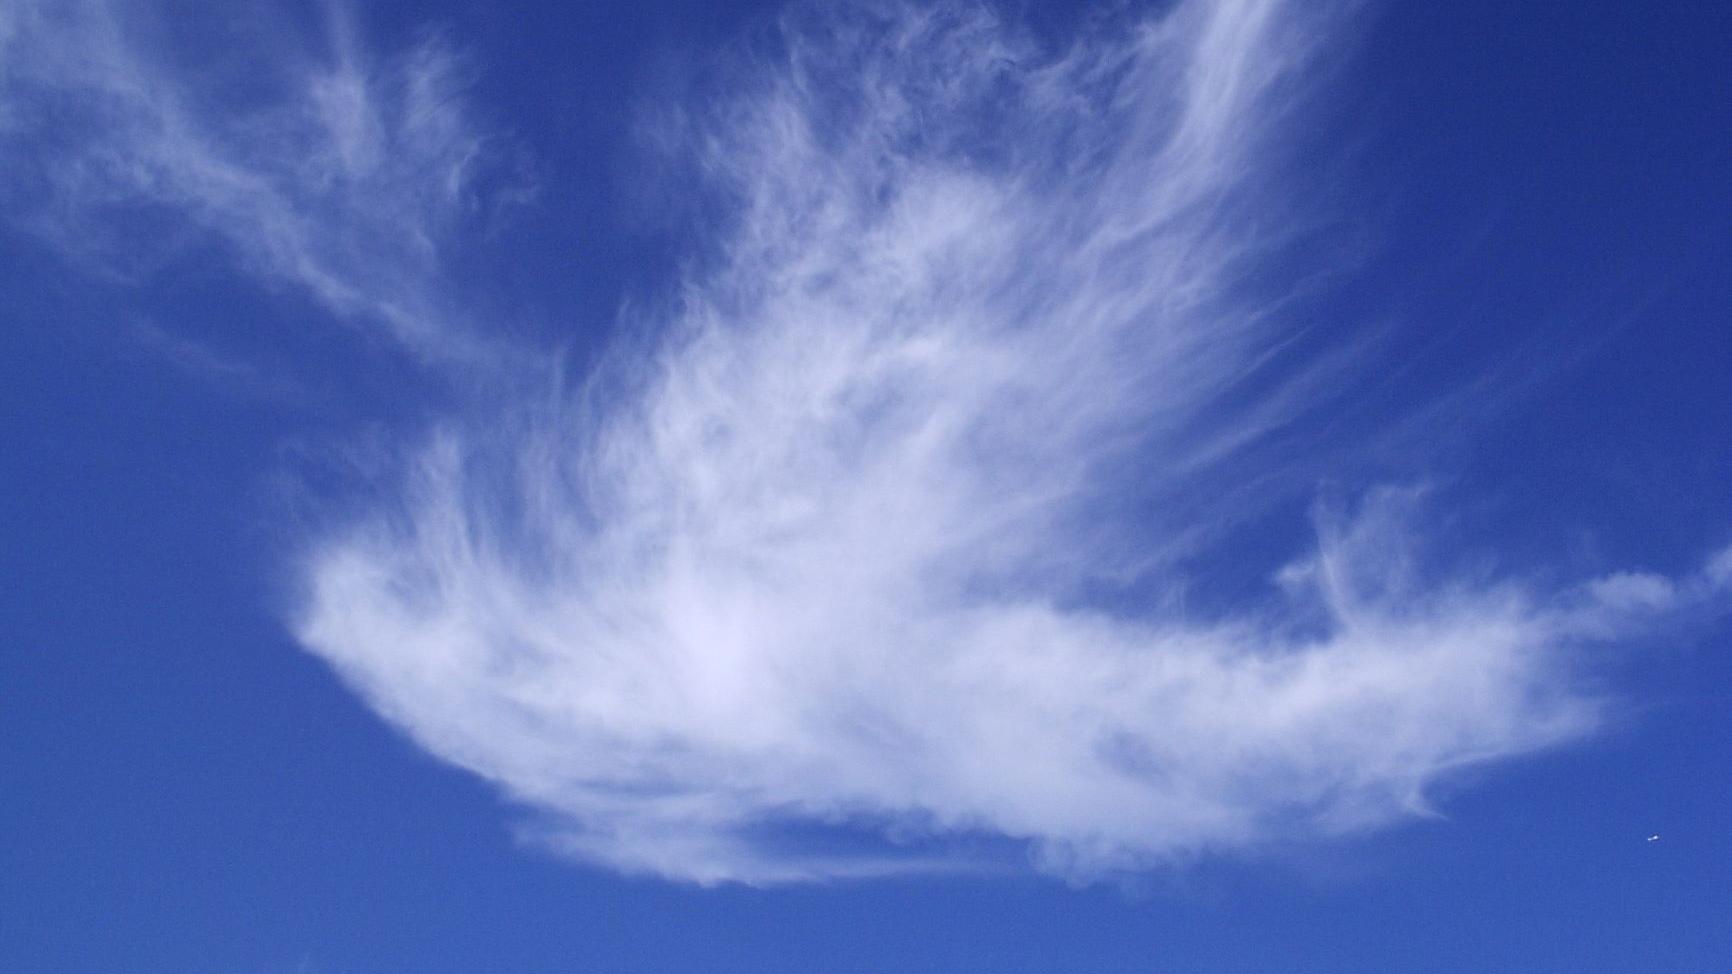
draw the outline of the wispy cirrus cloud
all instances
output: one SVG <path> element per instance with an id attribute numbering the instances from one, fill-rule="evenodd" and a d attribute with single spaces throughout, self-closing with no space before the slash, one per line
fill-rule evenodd
<path id="1" fill-rule="evenodd" d="M 1603 713 L 1578 651 L 1725 597 L 1732 551 L 1683 579 L 1627 572 L 1560 588 L 1427 568 L 1414 491 L 1372 488 L 1351 513 L 1317 515 L 1315 546 L 1270 565 L 1267 589 L 1202 616 L 1181 609 L 1190 557 L 1241 558 L 1222 526 L 1249 523 L 1353 450 L 1316 419 L 1381 363 L 1357 330 L 1306 327 L 1283 302 L 1304 249 L 1304 185 L 1280 160 L 1348 5 L 1275 0 L 1188 0 L 1139 19 L 1102 20 L 1056 51 L 975 3 L 798 6 L 775 33 L 655 118 L 688 208 L 686 269 L 665 301 L 628 311 L 613 349 L 581 383 L 562 385 L 465 314 L 443 282 L 475 212 L 523 187 L 498 173 L 498 142 L 465 101 L 464 61 L 435 38 L 392 58 L 368 56 L 336 16 L 326 56 L 287 51 L 248 93 L 168 69 L 140 38 L 142 10 L 90 0 L 0 2 L 0 183 L 9 215 L 71 253 L 125 266 L 172 226 L 220 240 L 255 278 L 301 289 L 333 313 L 382 329 L 427 366 L 453 375 L 493 361 L 485 393 L 420 447 L 359 515 L 304 542 L 295 634 L 407 736 L 534 810 L 537 838 L 598 865 L 689 882 L 793 882 L 979 864 L 981 846 L 1025 848 L 1041 869 L 1079 879 L 1386 824 L 1427 809 L 1427 790 L 1459 768 L 1533 752 L 1591 732 Z M 187 369 L 228 376 L 246 366 L 154 331 L 148 337 Z"/>
<path id="2" fill-rule="evenodd" d="M 327 53 L 313 54 L 284 32 L 257 42 L 243 74 L 177 70 L 164 26 L 146 7 L 93 0 L 8 0 L 0 14 L 0 157 L 8 171 L 0 186 L 10 218 L 96 268 L 130 274 L 166 263 L 175 243 L 214 237 L 258 279 L 299 289 L 338 316 L 381 325 L 423 359 L 473 359 L 490 351 L 462 328 L 440 279 L 442 251 L 458 228 L 484 208 L 527 192 L 498 136 L 472 117 L 464 98 L 470 75 L 461 58 L 436 35 L 393 57 L 365 56 L 340 10 L 331 13 Z"/>
<path id="3" fill-rule="evenodd" d="M 455 422 L 415 462 L 399 499 L 309 549 L 299 635 L 407 735 L 543 814 L 536 834 L 573 854 L 614 868 L 706 883 L 800 881 L 956 864 L 959 840 L 987 836 L 1024 842 L 1043 869 L 1083 878 L 1283 839 L 1364 829 L 1425 809 L 1427 786 L 1460 767 L 1554 746 L 1594 728 L 1600 703 L 1579 679 L 1573 648 L 1615 634 L 1688 588 L 1699 598 L 1725 582 L 1619 575 L 1560 593 L 1497 582 L 1440 579 L 1416 566 L 1404 492 L 1375 491 L 1355 516 L 1321 521 L 1316 551 L 1297 556 L 1262 600 L 1209 620 L 1178 613 L 1159 593 L 1184 582 L 1172 554 L 1219 542 L 1218 525 L 1258 501 L 1255 486 L 1290 472 L 1297 425 L 1366 367 L 1363 350 L 1284 358 L 1297 330 L 1258 275 L 1297 224 L 1275 161 L 1333 11 L 1274 0 L 1199 2 L 1086 35 L 1055 55 L 976 5 L 801 10 L 707 101 L 671 114 L 690 169 L 719 202 L 698 227 L 698 258 L 676 297 L 632 325 L 649 339 L 620 351 L 582 389 L 478 430 Z"/>

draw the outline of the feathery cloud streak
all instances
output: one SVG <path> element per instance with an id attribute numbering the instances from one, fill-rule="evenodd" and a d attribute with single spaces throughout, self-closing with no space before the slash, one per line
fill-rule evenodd
<path id="1" fill-rule="evenodd" d="M 338 316 L 379 325 L 420 357 L 468 363 L 491 352 L 459 326 L 439 281 L 442 248 L 466 219 L 528 191 L 508 169 L 500 140 L 470 119 L 463 97 L 468 69 L 437 36 L 386 60 L 364 58 L 341 14 L 332 15 L 329 56 L 319 57 L 280 43 L 253 48 L 245 76 L 176 72 L 165 44 L 140 41 L 164 28 L 138 6 L 90 0 L 8 0 L 0 6 L 0 161 L 8 171 L 0 181 L 0 196 L 13 219 L 89 265 L 125 275 L 156 268 L 190 228 L 224 243 L 250 273 L 270 283 L 293 285 Z"/>
<path id="2" fill-rule="evenodd" d="M 1628 575 L 1549 597 L 1509 584 L 1442 583 L 1411 567 L 1400 492 L 1375 493 L 1358 517 L 1321 530 L 1318 550 L 1281 574 L 1284 592 L 1228 618 L 1196 622 L 1161 606 L 1100 605 L 1087 585 L 1168 563 L 1144 549 L 1209 534 L 1211 496 L 1261 476 L 1259 446 L 1326 398 L 1344 363 L 1266 368 L 1294 327 L 1252 296 L 1258 264 L 1286 230 L 1266 161 L 1327 25 L 1313 4 L 1191 1 L 1128 29 L 1092 34 L 1051 57 L 976 6 L 873 7 L 787 20 L 778 51 L 729 76 L 728 97 L 677 118 L 695 170 L 721 201 L 722 227 L 668 308 L 641 323 L 650 347 L 623 350 L 562 407 L 527 411 L 507 435 L 448 429 L 418 461 L 403 502 L 312 549 L 300 637 L 424 747 L 546 814 L 537 830 L 568 852 L 621 869 L 696 881 L 784 882 L 927 867 L 956 853 L 944 839 L 985 835 L 1025 841 L 1042 867 L 1081 878 L 1284 838 L 1369 827 L 1424 808 L 1426 786 L 1454 768 L 1549 746 L 1593 727 L 1598 704 L 1577 686 L 1569 648 L 1610 634 L 1687 586 Z M 811 842 L 812 827 L 885 837 L 877 844 Z M 1131 503 L 1157 530 L 1129 523 Z"/>

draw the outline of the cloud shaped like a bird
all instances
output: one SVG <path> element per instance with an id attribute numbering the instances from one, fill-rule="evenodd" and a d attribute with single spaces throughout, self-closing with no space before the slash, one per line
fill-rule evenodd
<path id="1" fill-rule="evenodd" d="M 422 745 L 547 814 L 540 828 L 564 850 L 625 870 L 699 881 L 792 881 L 930 867 L 954 858 L 957 836 L 1025 841 L 1043 867 L 1076 877 L 1146 867 L 1195 853 L 1374 825 L 1423 808 L 1426 785 L 1456 767 L 1549 746 L 1593 727 L 1597 704 L 1576 689 L 1566 649 L 1604 604 L 1561 610 L 1510 586 L 1406 580 L 1400 493 L 1379 493 L 1283 575 L 1287 590 L 1223 618 L 1193 621 L 1153 598 L 1107 608 L 1087 587 L 1132 573 L 1145 593 L 1173 579 L 1161 549 L 1207 534 L 1221 499 L 1260 477 L 1258 446 L 1326 398 L 1344 363 L 1262 368 L 1296 326 L 1249 296 L 1259 262 L 1282 232 L 1282 206 L 1258 160 L 1274 153 L 1326 24 L 1284 2 L 1194 3 L 1046 54 L 979 7 L 885 8 L 788 20 L 776 55 L 731 75 L 728 96 L 677 115 L 693 170 L 722 203 L 712 251 L 647 327 L 651 347 L 623 351 L 585 392 L 526 418 L 502 442 L 452 429 L 418 462 L 405 507 L 313 549 L 301 637 Z"/>
<path id="2" fill-rule="evenodd" d="M 656 122 L 691 193 L 689 261 L 672 294 L 634 315 L 591 376 L 569 388 L 504 362 L 516 404 L 450 420 L 371 509 L 305 544 L 295 633 L 385 717 L 424 748 L 534 809 L 540 838 L 606 867 L 690 881 L 789 882 L 967 865 L 985 842 L 1025 846 L 1041 868 L 1080 879 L 1286 839 L 1370 828 L 1425 809 L 1427 788 L 1454 769 L 1549 747 L 1593 729 L 1601 704 L 1580 682 L 1572 650 L 1727 587 L 1726 557 L 1690 580 L 1627 573 L 1548 593 L 1511 582 L 1439 578 L 1413 557 L 1412 491 L 1373 490 L 1350 516 L 1320 517 L 1314 550 L 1295 553 L 1261 596 L 1199 618 L 1165 595 L 1185 586 L 1184 558 L 1225 543 L 1221 527 L 1265 509 L 1269 483 L 1293 481 L 1295 431 L 1363 370 L 1361 345 L 1300 354 L 1296 323 L 1263 272 L 1300 231 L 1281 152 L 1341 10 L 1284 0 L 1191 0 L 1135 21 L 1103 20 L 1056 51 L 975 4 L 872 5 L 790 14 L 773 37 Z M 355 52 L 297 75 L 295 110 L 235 130 L 205 126 L 141 75 L 96 5 L 82 5 L 98 58 L 75 65 L 46 43 L 8 69 L 8 125 L 30 124 L 26 108 L 69 93 L 112 126 L 72 139 L 79 166 L 53 176 L 51 228 L 120 198 L 169 207 L 230 244 L 250 270 L 302 287 L 338 314 L 375 320 L 423 361 L 474 362 L 439 293 L 440 240 L 465 205 L 483 148 L 441 47 L 370 69 Z M 39 5 L 11 6 L 3 37 L 58 36 Z"/>

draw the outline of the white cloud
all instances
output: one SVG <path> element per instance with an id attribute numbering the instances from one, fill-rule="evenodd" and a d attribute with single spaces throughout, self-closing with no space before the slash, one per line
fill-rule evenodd
<path id="1" fill-rule="evenodd" d="M 1267 268 L 1303 226 L 1280 151 L 1337 7 L 1272 0 L 1189 0 L 1154 20 L 1100 25 L 1054 55 L 976 6 L 802 8 L 768 51 L 712 83 L 708 103 L 669 115 L 654 142 L 677 146 L 722 217 L 693 221 L 691 267 L 664 307 L 636 313 L 618 347 L 583 387 L 542 394 L 539 375 L 510 371 L 519 409 L 456 420 L 413 459 L 399 495 L 308 547 L 297 635 L 413 740 L 535 810 L 538 838 L 610 868 L 700 882 L 785 882 L 972 865 L 980 843 L 1022 843 L 1043 869 L 1078 878 L 1383 824 L 1426 809 L 1427 788 L 1453 769 L 1541 749 L 1592 730 L 1601 704 L 1580 682 L 1572 651 L 1725 592 L 1732 552 L 1685 579 L 1620 572 L 1562 592 L 1439 576 L 1417 560 L 1410 493 L 1375 490 L 1352 516 L 1320 517 L 1316 549 L 1277 572 L 1265 598 L 1204 619 L 1182 612 L 1183 564 L 1309 472 L 1307 422 L 1364 368 L 1360 343 L 1306 355 Z M 492 142 L 464 104 L 462 62 L 436 41 L 384 61 L 364 56 L 339 17 L 327 59 L 282 52 L 260 98 L 193 90 L 142 47 L 130 7 L 0 1 L 0 182 L 11 214 L 72 252 L 129 261 L 165 226 L 191 226 L 226 243 L 253 274 L 300 288 L 338 314 L 382 326 L 420 357 L 446 366 L 514 355 L 458 320 L 442 281 L 451 240 L 488 190 Z M 185 367 L 227 375 L 245 370 L 194 344 L 160 341 Z"/>
<path id="2" fill-rule="evenodd" d="M 1732 588 L 1732 546 L 1728 546 L 1717 553 L 1709 562 L 1704 572 L 1704 577 L 1709 584 L 1721 588 Z"/>
<path id="3" fill-rule="evenodd" d="M 1666 579 L 1619 575 L 1552 597 L 1510 585 L 1440 581 L 1411 563 L 1405 493 L 1375 493 L 1356 516 L 1323 521 L 1316 553 L 1279 574 L 1285 591 L 1221 619 L 1191 619 L 1157 596 L 1116 605 L 1090 588 L 1133 577 L 1145 593 L 1183 585 L 1170 553 L 1196 549 L 1278 469 L 1267 444 L 1332 393 L 1355 363 L 1352 353 L 1277 366 L 1294 328 L 1253 286 L 1260 257 L 1292 231 L 1268 166 L 1323 28 L 1316 6 L 1249 0 L 1186 3 L 1162 18 L 1093 34 L 1051 57 L 977 7 L 874 8 L 790 19 L 779 55 L 727 79 L 730 94 L 663 134 L 693 148 L 693 170 L 727 202 L 726 228 L 668 308 L 640 323 L 650 348 L 622 348 L 591 384 L 510 422 L 447 429 L 418 460 L 401 499 L 311 549 L 299 636 L 419 744 L 541 812 L 536 833 L 569 852 L 610 867 L 694 881 L 792 882 L 954 864 L 970 836 L 1024 841 L 1043 868 L 1080 878 L 1278 839 L 1371 827 L 1424 809 L 1427 785 L 1456 768 L 1554 745 L 1593 728 L 1599 705 L 1574 679 L 1570 646 L 1678 598 Z"/>
<path id="4" fill-rule="evenodd" d="M 483 347 L 456 327 L 440 284 L 440 250 L 455 227 L 483 206 L 488 193 L 520 191 L 486 170 L 499 162 L 498 142 L 471 118 L 462 96 L 468 82 L 463 64 L 436 36 L 391 59 L 361 57 L 342 16 L 333 14 L 333 57 L 313 57 L 278 30 L 274 46 L 248 51 L 247 76 L 187 76 L 166 66 L 177 58 L 146 8 L 97 0 L 7 0 L 0 12 L 0 161 L 6 168 L 0 191 L 10 218 L 97 267 L 126 274 L 155 269 L 191 230 L 220 239 L 255 276 L 295 286 L 340 316 L 380 324 L 423 358 L 472 359 Z"/>

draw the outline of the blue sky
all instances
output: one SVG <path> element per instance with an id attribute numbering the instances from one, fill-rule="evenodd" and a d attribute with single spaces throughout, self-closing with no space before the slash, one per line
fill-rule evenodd
<path id="1" fill-rule="evenodd" d="M 1723 122 L 1732 13 L 1711 5 L 1205 2 L 1164 5 L 384 5 L 0 0 L 0 571 L 0 968 L 11 971 L 1707 971 L 1732 952 L 1732 752 L 1732 419 L 1731 132 Z"/>

